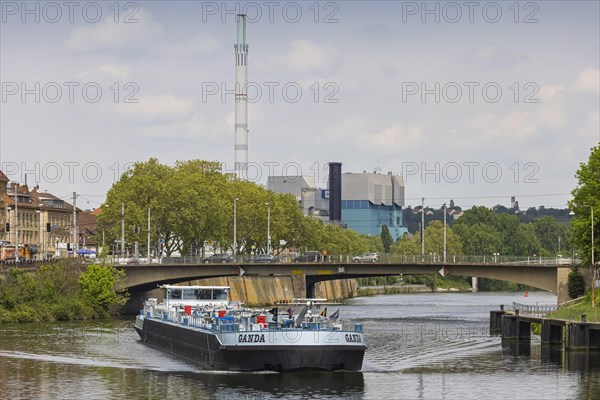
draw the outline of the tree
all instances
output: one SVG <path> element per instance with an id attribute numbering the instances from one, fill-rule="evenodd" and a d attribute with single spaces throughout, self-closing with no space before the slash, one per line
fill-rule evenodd
<path id="1" fill-rule="evenodd" d="M 405 234 L 397 240 L 394 245 L 390 246 L 390 250 L 391 254 L 396 255 L 417 255 L 421 254 L 421 241 L 419 236 L 415 234 Z"/>
<path id="2" fill-rule="evenodd" d="M 81 298 L 92 306 L 96 314 L 100 316 L 107 316 L 114 312 L 114 307 L 119 307 L 126 303 L 128 296 L 124 291 L 126 276 L 124 270 L 119 270 L 109 265 L 101 265 L 93 264 L 88 266 L 86 272 L 82 273 L 79 278 L 79 282 L 81 289 Z"/>
<path id="3" fill-rule="evenodd" d="M 386 224 L 385 226 L 385 223 L 382 227 L 380 235 L 381 240 L 383 245 L 384 251 L 386 254 L 390 252 L 390 246 L 394 243 L 393 238 Z"/>
<path id="4" fill-rule="evenodd" d="M 461 224 L 455 224 L 454 230 L 461 240 L 463 253 L 467 255 L 487 255 L 502 251 L 502 236 L 495 228 L 481 223 L 477 223 L 473 225 Z"/>
<path id="5" fill-rule="evenodd" d="M 576 267 L 571 270 L 568 276 L 568 293 L 571 298 L 574 299 L 579 297 L 585 293 L 585 282 L 583 277 Z"/>
<path id="6" fill-rule="evenodd" d="M 426 254 L 433 253 L 440 255 L 443 255 L 443 236 L 444 232 L 443 223 L 439 221 L 431 221 L 425 229 L 425 250 Z M 446 252 L 450 255 L 458 255 L 462 254 L 462 245 L 459 237 L 455 234 L 451 228 L 447 226 L 446 229 Z"/>
<path id="7" fill-rule="evenodd" d="M 569 244 L 569 235 L 568 228 L 564 225 L 560 224 L 554 217 L 548 216 L 544 216 L 533 221 L 532 223 L 537 237 L 546 254 L 554 256 L 559 254 L 559 252 L 568 251 L 570 247 Z"/>
<path id="8" fill-rule="evenodd" d="M 577 186 L 572 192 L 573 198 L 569 203 L 569 207 L 576 213 L 571 225 L 571 243 L 579 250 L 579 254 L 583 256 L 584 264 L 591 265 L 591 251 L 592 247 L 591 238 L 591 231 L 594 230 L 594 242 L 597 242 L 598 235 L 600 232 L 598 229 L 600 216 L 600 201 L 600 146 L 592 147 L 588 163 L 581 163 L 576 175 L 578 182 Z M 597 213 L 599 218 L 594 218 L 594 226 L 592 226 L 591 213 L 592 207 Z"/>

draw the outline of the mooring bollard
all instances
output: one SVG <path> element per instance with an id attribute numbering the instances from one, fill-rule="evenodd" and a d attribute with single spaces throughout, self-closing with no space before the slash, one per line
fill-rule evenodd
<path id="1" fill-rule="evenodd" d="M 503 311 L 504 311 L 504 305 L 500 305 L 500 310 Z"/>

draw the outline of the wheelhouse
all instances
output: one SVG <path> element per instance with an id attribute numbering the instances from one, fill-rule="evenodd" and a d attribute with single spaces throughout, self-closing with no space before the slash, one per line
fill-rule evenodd
<path id="1" fill-rule="evenodd" d="M 229 302 L 229 297 L 230 287 L 224 286 L 185 286 L 163 285 L 159 287 L 163 290 L 164 303 L 166 307 L 190 305 L 191 306 L 197 306 L 210 305 L 219 307 L 226 306 Z"/>

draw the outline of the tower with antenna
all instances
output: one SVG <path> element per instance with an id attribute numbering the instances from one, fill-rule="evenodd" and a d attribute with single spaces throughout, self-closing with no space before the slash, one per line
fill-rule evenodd
<path id="1" fill-rule="evenodd" d="M 247 78 L 248 46 L 246 43 L 246 14 L 237 14 L 237 41 L 235 45 L 236 75 L 235 94 L 235 133 L 234 156 L 234 165 L 236 174 L 239 178 L 243 178 L 247 175 L 248 152 L 248 126 L 247 113 L 248 109 L 247 98 Z"/>

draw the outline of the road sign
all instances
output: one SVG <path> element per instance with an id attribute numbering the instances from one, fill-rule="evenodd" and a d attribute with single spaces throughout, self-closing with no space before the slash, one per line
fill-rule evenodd
<path id="1" fill-rule="evenodd" d="M 438 271 L 441 276 L 444 277 L 448 275 L 450 271 L 445 267 L 443 267 Z"/>
<path id="2" fill-rule="evenodd" d="M 239 267 L 239 276 L 241 277 L 245 274 L 245 270 L 241 267 Z"/>

